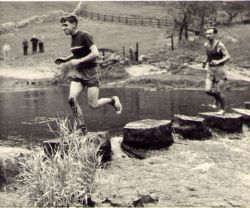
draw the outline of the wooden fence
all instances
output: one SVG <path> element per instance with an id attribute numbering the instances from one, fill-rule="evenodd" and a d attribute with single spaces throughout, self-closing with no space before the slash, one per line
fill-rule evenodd
<path id="1" fill-rule="evenodd" d="M 85 10 L 82 14 L 82 16 L 95 20 L 98 20 L 112 22 L 125 23 L 123 24 L 131 25 L 148 26 L 161 28 L 164 27 L 173 26 L 174 24 L 174 22 L 170 20 L 165 19 L 153 18 L 148 17 L 146 18 L 140 17 L 142 18 L 134 17 L 124 17 L 120 16 L 106 15 L 92 12 L 86 11 Z"/>

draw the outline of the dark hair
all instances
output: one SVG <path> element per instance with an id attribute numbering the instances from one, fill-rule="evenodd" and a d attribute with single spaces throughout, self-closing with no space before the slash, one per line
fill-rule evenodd
<path id="1" fill-rule="evenodd" d="M 78 20 L 76 16 L 74 15 L 69 15 L 67 16 L 62 17 L 60 21 L 61 23 L 65 23 L 67 21 L 71 23 L 76 23 L 76 27 L 78 23 Z"/>
<path id="2" fill-rule="evenodd" d="M 219 33 L 218 32 L 217 28 L 213 26 L 209 26 L 205 28 L 205 31 L 211 29 L 213 29 L 214 33 L 215 34 Z"/>

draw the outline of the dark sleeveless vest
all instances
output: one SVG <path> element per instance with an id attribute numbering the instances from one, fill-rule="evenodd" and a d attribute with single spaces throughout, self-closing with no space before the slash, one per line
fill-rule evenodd
<path id="1" fill-rule="evenodd" d="M 208 58 L 209 66 L 213 67 L 213 65 L 210 65 L 210 62 L 213 60 L 218 60 L 222 59 L 224 55 L 223 54 L 220 50 L 218 53 L 218 49 L 219 41 L 218 41 L 213 49 L 208 49 L 207 47 L 206 52 Z M 224 65 L 224 63 L 219 64 L 222 65 Z"/>

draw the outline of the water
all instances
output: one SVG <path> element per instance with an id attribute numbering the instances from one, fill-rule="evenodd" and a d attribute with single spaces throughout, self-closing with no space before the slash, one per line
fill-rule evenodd
<path id="1" fill-rule="evenodd" d="M 53 119 L 58 117 L 63 118 L 67 116 L 71 117 L 71 110 L 69 107 L 67 99 L 69 90 L 68 86 L 48 86 L 44 87 L 38 86 L 27 86 L 27 82 L 17 82 L 14 80 L 6 82 L 0 81 L 0 85 L 1 89 L 0 94 L 0 142 L 6 145 L 16 145 L 32 143 L 36 144 L 48 138 L 55 137 L 50 131 L 47 124 L 54 125 Z M 100 109 L 94 110 L 89 108 L 86 99 L 86 93 L 82 94 L 80 101 L 89 131 L 101 131 L 105 130 L 112 131 L 120 131 L 126 123 L 142 119 L 172 119 L 174 114 L 183 114 L 193 116 L 197 115 L 198 112 L 211 111 L 207 104 L 212 103 L 212 99 L 200 90 L 180 90 L 158 91 L 146 91 L 142 89 L 126 88 L 103 88 L 100 92 L 100 97 L 109 97 L 113 95 L 118 95 L 123 105 L 123 111 L 122 115 L 116 115 L 114 111 L 110 106 L 106 106 Z M 236 107 L 244 107 L 243 102 L 249 100 L 249 88 L 242 90 L 234 90 L 226 92 L 227 100 L 230 104 L 229 108 Z"/>

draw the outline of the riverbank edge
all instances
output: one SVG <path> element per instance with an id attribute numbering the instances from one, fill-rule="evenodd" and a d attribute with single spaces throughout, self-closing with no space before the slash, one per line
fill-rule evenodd
<path id="1" fill-rule="evenodd" d="M 185 77 L 181 78 L 177 80 L 171 80 L 171 77 L 167 82 L 169 83 L 164 85 L 165 80 L 160 80 L 161 76 L 162 75 L 158 75 L 159 79 L 153 78 L 147 78 L 146 82 L 144 82 L 144 78 L 135 80 L 127 79 L 123 79 L 112 81 L 105 80 L 101 82 L 101 88 L 118 88 L 137 89 L 141 89 L 147 91 L 159 91 L 180 90 L 200 90 L 200 91 L 204 90 L 205 78 L 198 81 L 197 80 L 185 79 Z M 31 79 L 26 79 L 11 77 L 0 76 L 2 78 L 5 80 L 11 80 L 17 84 L 21 82 L 33 87 L 38 86 L 44 87 L 53 86 L 69 86 L 69 82 L 62 82 L 53 78 Z M 250 82 L 243 80 L 228 80 L 226 90 L 239 90 L 247 88 L 250 86 Z"/>

